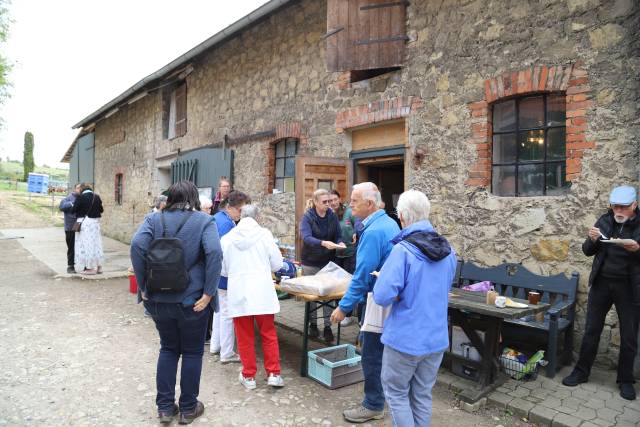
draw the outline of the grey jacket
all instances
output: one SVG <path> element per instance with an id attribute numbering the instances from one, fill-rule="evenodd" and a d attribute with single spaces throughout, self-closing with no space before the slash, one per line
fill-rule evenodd
<path id="1" fill-rule="evenodd" d="M 72 231 L 72 227 L 75 222 L 77 218 L 75 213 L 73 211 L 73 207 L 78 196 L 77 194 L 72 192 L 66 197 L 61 201 L 59 207 L 60 211 L 64 212 L 64 231 Z"/>

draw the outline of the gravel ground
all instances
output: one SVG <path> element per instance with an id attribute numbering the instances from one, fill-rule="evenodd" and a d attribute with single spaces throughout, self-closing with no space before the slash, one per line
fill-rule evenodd
<path id="1" fill-rule="evenodd" d="M 16 426 L 101 425 L 156 425 L 155 394 L 155 366 L 159 342 L 152 320 L 145 317 L 129 292 L 127 279 L 92 280 L 54 279 L 52 271 L 32 256 L 16 240 L 4 240 L 0 237 L 0 352 L 2 359 L 0 374 L 0 425 Z M 221 365 L 212 354 L 205 354 L 200 397 L 206 407 L 205 415 L 194 424 L 218 426 L 347 425 L 341 415 L 342 410 L 360 402 L 362 394 L 362 383 L 331 391 L 298 374 L 299 335 L 280 330 L 281 356 L 286 387 L 274 391 L 261 382 L 255 391 L 244 390 L 237 382 L 238 365 Z M 435 387 L 433 426 L 489 427 L 527 424 L 497 411 L 485 409 L 472 415 L 457 408 L 455 397 L 447 390 Z M 4 222 L 9 218 L 25 228 L 24 215 L 13 218 L 19 207 L 9 209 L 4 201 L 0 206 L 0 227 L 17 226 Z M 389 416 L 382 422 L 367 424 L 373 426 L 390 425 Z"/>

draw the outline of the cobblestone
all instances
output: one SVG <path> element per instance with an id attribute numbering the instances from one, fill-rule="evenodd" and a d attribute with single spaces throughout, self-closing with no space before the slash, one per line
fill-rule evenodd
<path id="1" fill-rule="evenodd" d="M 551 425 L 553 419 L 558 413 L 558 411 L 538 405 L 530 409 L 529 416 L 529 420 L 535 423 L 545 425 Z"/>
<path id="2" fill-rule="evenodd" d="M 562 413 L 558 413 L 554 418 L 552 422 L 552 427 L 579 427 L 582 422 L 582 420 L 569 415 Z"/>
<path id="3" fill-rule="evenodd" d="M 584 420 L 591 420 L 596 418 L 596 411 L 590 408 L 588 408 L 584 406 L 580 406 L 578 410 L 574 415 Z"/>
<path id="4" fill-rule="evenodd" d="M 534 403 L 524 400 L 520 398 L 517 398 L 512 400 L 509 404 L 509 409 L 511 409 L 516 416 L 523 417 L 528 417 L 529 412 L 532 408 L 536 406 Z"/>

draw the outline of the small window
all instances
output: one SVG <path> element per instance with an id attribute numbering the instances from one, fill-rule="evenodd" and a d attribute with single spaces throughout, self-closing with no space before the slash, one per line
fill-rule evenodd
<path id="1" fill-rule="evenodd" d="M 165 92 L 164 99 L 164 135 L 166 139 L 171 139 L 185 135 L 187 131 L 187 120 L 186 113 L 187 109 L 186 96 L 186 83 L 182 82 Z"/>
<path id="2" fill-rule="evenodd" d="M 563 194 L 568 185 L 566 178 L 566 151 L 565 118 L 566 107 L 564 94 L 542 94 L 499 102 L 493 105 L 492 193 L 501 196 L 534 196 Z"/>
<path id="3" fill-rule="evenodd" d="M 119 173 L 121 174 L 116 174 L 115 179 L 115 201 L 117 205 L 122 205 L 123 197 L 123 174 Z"/>
<path id="4" fill-rule="evenodd" d="M 295 159 L 298 149 L 298 139 L 294 138 L 288 138 L 280 141 L 275 144 L 275 174 L 274 188 L 282 192 L 293 192 L 295 189 Z"/>

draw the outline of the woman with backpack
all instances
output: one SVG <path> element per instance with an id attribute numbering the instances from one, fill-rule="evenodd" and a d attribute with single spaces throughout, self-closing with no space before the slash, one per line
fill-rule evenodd
<path id="1" fill-rule="evenodd" d="M 131 258 L 139 288 L 139 299 L 151 315 L 160 336 L 160 347 L 156 377 L 157 391 L 156 402 L 160 423 L 170 423 L 175 415 L 180 414 L 179 424 L 188 424 L 204 413 L 204 404 L 198 400 L 202 361 L 208 316 L 215 303 L 215 296 L 220 275 L 222 254 L 217 229 L 210 215 L 201 212 L 198 192 L 193 182 L 181 181 L 171 186 L 168 191 L 167 205 L 164 210 L 146 216 L 131 242 Z M 182 357 L 179 404 L 175 404 L 175 387 L 178 362 Z"/>

